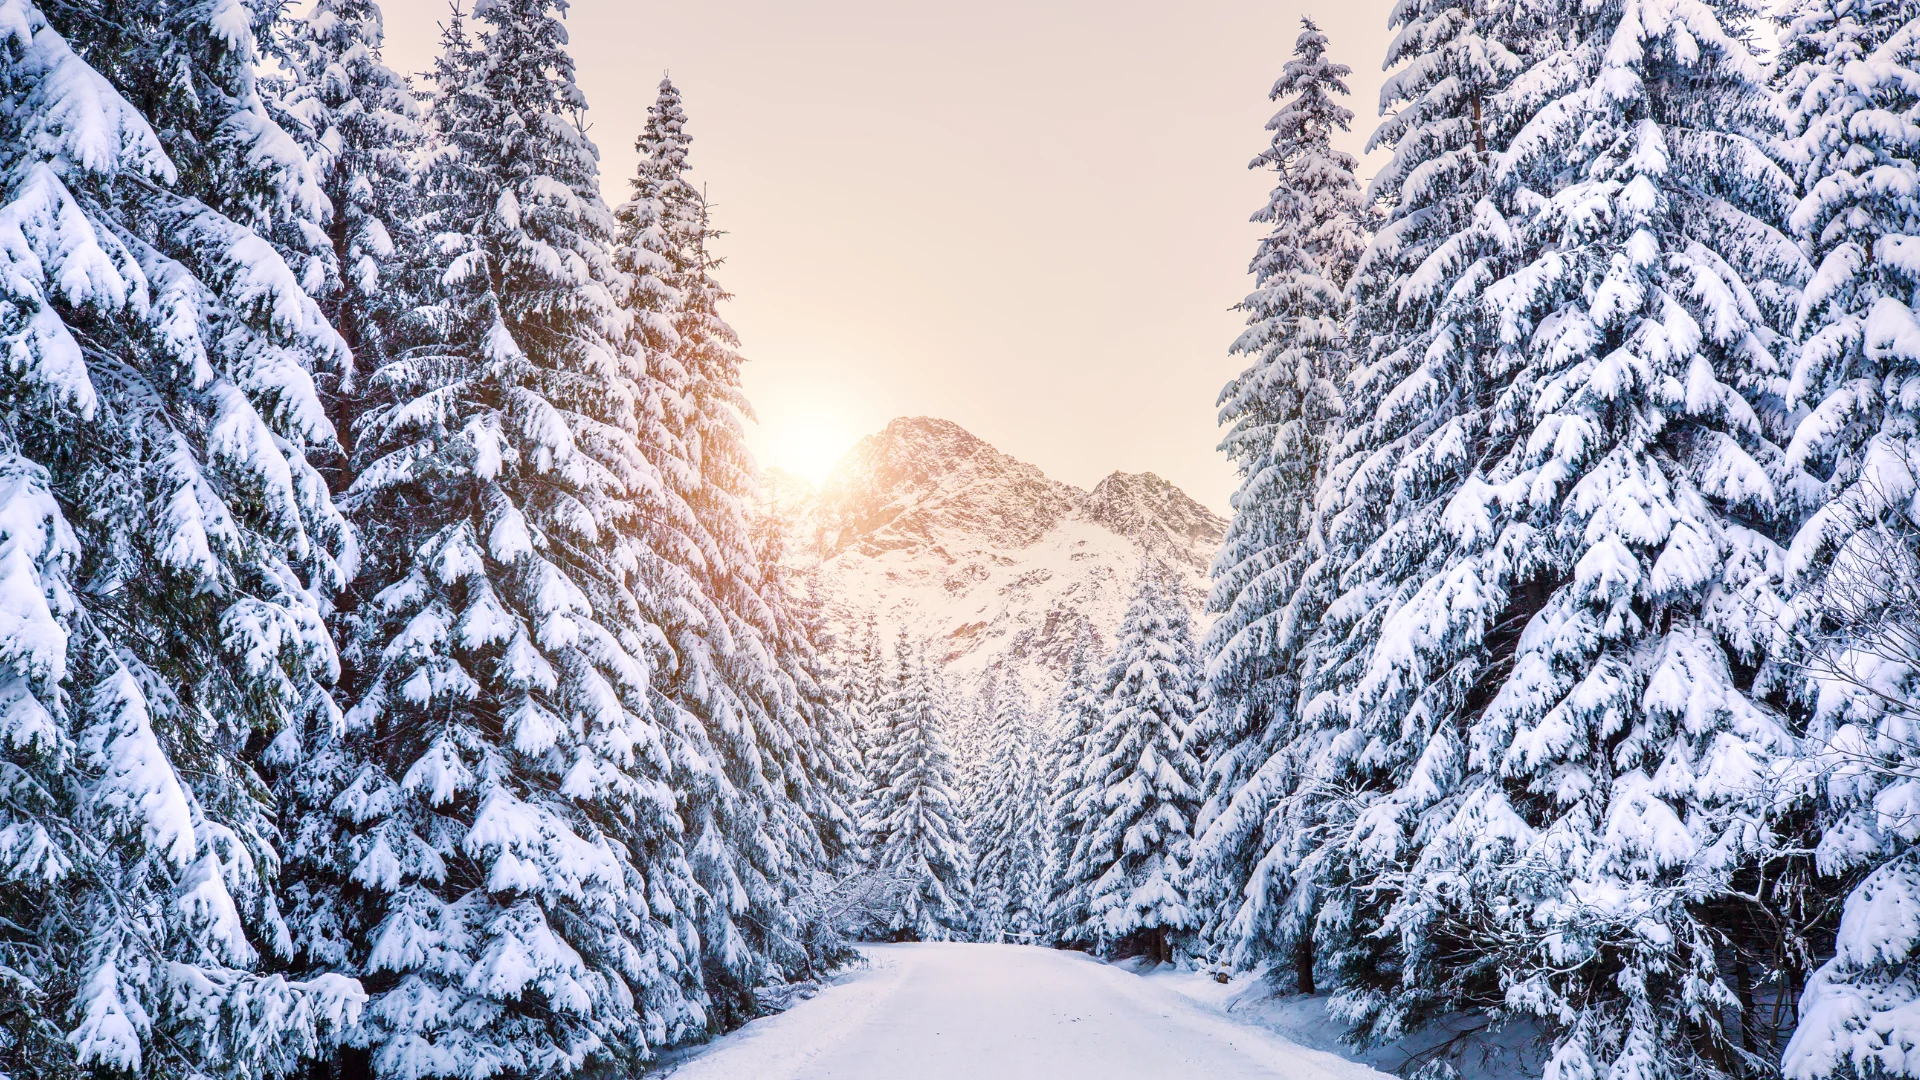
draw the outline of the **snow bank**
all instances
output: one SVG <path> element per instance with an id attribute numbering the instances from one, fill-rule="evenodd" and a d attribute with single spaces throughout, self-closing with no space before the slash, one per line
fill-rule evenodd
<path id="1" fill-rule="evenodd" d="M 1537 1043 L 1540 1032 L 1533 1023 L 1513 1023 L 1494 1029 L 1486 1026 L 1483 1017 L 1463 1014 L 1443 1021 L 1426 1030 L 1376 1047 L 1357 1049 L 1341 1041 L 1345 1025 L 1328 1014 L 1329 996 L 1276 993 L 1259 973 L 1241 973 L 1224 985 L 1206 973 L 1185 970 L 1169 965 L 1138 971 L 1141 981 L 1174 993 L 1233 1022 L 1257 1027 L 1295 1044 L 1383 1072 L 1406 1076 L 1433 1059 L 1451 1060 L 1463 1080 L 1530 1080 L 1541 1075 L 1546 1053 Z"/>

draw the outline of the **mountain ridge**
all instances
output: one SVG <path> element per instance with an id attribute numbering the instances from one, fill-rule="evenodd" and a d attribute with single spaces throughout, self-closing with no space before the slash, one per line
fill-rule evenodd
<path id="1" fill-rule="evenodd" d="M 767 470 L 767 496 L 786 522 L 789 558 L 810 570 L 828 621 L 842 636 L 870 616 L 888 633 L 902 624 L 950 671 L 964 679 L 995 671 L 1047 692 L 1060 682 L 1080 634 L 1091 632 L 1102 650 L 1109 645 L 1142 566 L 1162 566 L 1196 615 L 1204 604 L 1207 572 L 1227 523 L 1177 486 L 1154 474 L 1115 471 L 1087 491 L 1047 477 L 1039 468 L 1004 453 L 951 421 L 925 416 L 899 418 L 857 443 L 818 487 L 776 469 Z"/>

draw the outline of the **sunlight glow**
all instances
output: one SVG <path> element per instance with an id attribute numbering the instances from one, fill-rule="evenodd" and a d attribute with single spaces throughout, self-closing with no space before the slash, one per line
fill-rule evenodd
<path id="1" fill-rule="evenodd" d="M 799 476 L 817 486 L 824 481 L 841 458 L 867 433 L 842 421 L 846 418 L 815 412 L 764 419 L 756 439 L 758 456 L 762 467 L 775 467 Z"/>

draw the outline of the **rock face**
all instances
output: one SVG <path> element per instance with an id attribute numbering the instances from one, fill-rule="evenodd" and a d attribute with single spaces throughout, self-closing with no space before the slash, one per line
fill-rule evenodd
<path id="1" fill-rule="evenodd" d="M 813 568 L 828 619 L 842 632 L 872 615 L 887 635 L 903 622 L 957 677 L 975 677 L 992 668 L 1018 677 L 1032 691 L 1049 692 L 1059 684 L 1079 633 L 1093 630 L 1103 651 L 1109 645 L 1142 566 L 1149 559 L 1170 571 L 1197 613 L 1204 598 L 1207 571 L 1226 523 L 1173 485 L 1151 474 L 1113 473 L 1089 492 L 1049 479 L 1036 468 L 1006 455 L 949 421 L 901 417 L 856 446 L 817 490 L 779 470 L 768 470 L 768 496 L 789 522 L 788 556 Z"/>

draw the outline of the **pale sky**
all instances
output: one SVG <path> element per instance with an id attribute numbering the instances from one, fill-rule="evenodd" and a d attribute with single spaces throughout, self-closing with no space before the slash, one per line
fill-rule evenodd
<path id="1" fill-rule="evenodd" d="M 744 340 L 747 390 L 761 418 L 753 442 L 761 461 L 818 479 L 861 436 L 904 414 L 948 418 L 1057 479 L 1087 488 L 1113 470 L 1156 472 L 1217 509 L 1224 509 L 1233 473 L 1216 451 L 1215 395 L 1239 365 L 1225 353 L 1242 322 L 1230 309 L 1251 287 L 1245 268 L 1260 230 L 1246 219 L 1263 202 L 1271 180 L 1244 167 L 1266 141 L 1267 93 L 1291 51 L 1304 12 L 1330 34 L 1334 57 L 1354 68 L 1355 153 L 1375 123 L 1389 0 L 1307 5 L 1295 0 L 975 0 L 965 3 L 918 0 L 574 0 L 567 23 L 610 203 L 624 199 L 635 159 L 632 144 L 665 70 L 684 92 L 696 177 L 705 183 L 722 229 L 723 283 L 737 295 L 725 313 Z M 390 65 L 414 73 L 428 67 L 447 0 L 384 0 Z"/>

